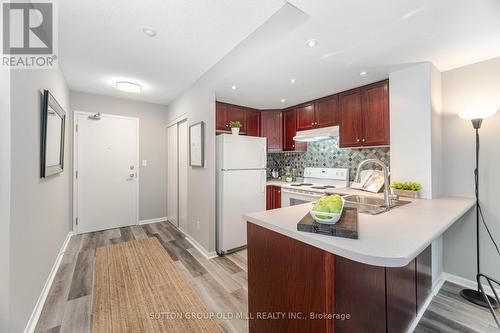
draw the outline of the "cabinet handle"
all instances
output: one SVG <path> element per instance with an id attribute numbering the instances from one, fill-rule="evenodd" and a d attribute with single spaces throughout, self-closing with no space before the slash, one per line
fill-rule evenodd
<path id="1" fill-rule="evenodd" d="M 360 139 L 355 140 L 358 142 L 360 142 Z"/>
<path id="2" fill-rule="evenodd" d="M 295 148 L 295 145 L 292 145 L 292 148 Z"/>
<path id="3" fill-rule="evenodd" d="M 363 142 L 367 141 L 363 138 L 362 141 Z"/>
<path id="4" fill-rule="evenodd" d="M 314 122 L 310 124 L 313 126 L 314 124 Z"/>

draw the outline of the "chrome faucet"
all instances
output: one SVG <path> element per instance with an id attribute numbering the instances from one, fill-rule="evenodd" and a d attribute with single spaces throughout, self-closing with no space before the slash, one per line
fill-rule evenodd
<path id="1" fill-rule="evenodd" d="M 355 178 L 355 182 L 359 182 L 361 168 L 366 164 L 367 164 L 371 163 L 376 164 L 382 167 L 384 174 L 384 204 L 387 209 L 393 206 L 393 201 L 395 198 L 390 194 L 389 190 L 390 186 L 389 181 L 389 169 L 383 162 L 378 159 L 368 159 L 363 161 L 358 165 L 356 177 Z"/>

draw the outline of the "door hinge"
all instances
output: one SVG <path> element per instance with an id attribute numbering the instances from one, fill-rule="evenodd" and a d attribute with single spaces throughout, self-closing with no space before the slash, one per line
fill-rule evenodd
<path id="1" fill-rule="evenodd" d="M 77 133 L 78 131 L 78 124 L 76 124 L 76 129 L 75 129 Z"/>
<path id="2" fill-rule="evenodd" d="M 76 217 L 76 219 L 75 224 L 78 225 L 78 217 Z"/>
<path id="3" fill-rule="evenodd" d="M 78 171 L 75 171 L 75 178 L 78 179 Z"/>

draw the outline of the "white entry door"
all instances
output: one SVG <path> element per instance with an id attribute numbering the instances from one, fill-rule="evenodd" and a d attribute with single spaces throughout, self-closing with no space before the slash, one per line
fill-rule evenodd
<path id="1" fill-rule="evenodd" d="M 178 185 L 178 213 L 179 217 L 178 226 L 182 231 L 187 231 L 188 217 L 188 195 L 187 191 L 188 181 L 188 154 L 189 144 L 187 120 L 178 123 L 178 154 L 179 158 L 178 165 L 178 176 L 179 180 Z"/>
<path id="2" fill-rule="evenodd" d="M 178 226 L 178 125 L 175 124 L 167 128 L 167 219 L 176 226 Z"/>
<path id="3" fill-rule="evenodd" d="M 74 211 L 77 233 L 83 233 L 138 224 L 138 142 L 139 122 L 138 118 L 116 116 L 103 114 L 96 118 L 86 112 L 75 112 L 75 123 L 74 162 L 75 174 L 74 191 L 75 195 Z"/>

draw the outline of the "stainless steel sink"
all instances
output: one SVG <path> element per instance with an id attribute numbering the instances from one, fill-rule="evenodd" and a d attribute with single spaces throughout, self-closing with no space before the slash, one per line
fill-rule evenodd
<path id="1" fill-rule="evenodd" d="M 385 204 L 384 199 L 369 196 L 353 195 L 348 195 L 343 197 L 347 206 L 357 208 L 359 213 L 365 213 L 369 214 L 374 215 L 386 212 L 392 209 L 400 206 L 405 205 L 411 203 L 408 201 L 396 200 L 392 201 L 392 205 L 388 208 Z"/>

